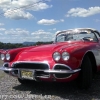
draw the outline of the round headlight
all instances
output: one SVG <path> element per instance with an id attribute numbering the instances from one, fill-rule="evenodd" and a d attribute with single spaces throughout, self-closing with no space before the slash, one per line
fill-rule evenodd
<path id="1" fill-rule="evenodd" d="M 61 57 L 59 52 L 55 52 L 53 55 L 53 59 L 56 61 L 59 61 Z"/>
<path id="2" fill-rule="evenodd" d="M 62 55 L 62 59 L 65 61 L 67 61 L 70 57 L 69 53 L 65 52 L 63 52 Z"/>
<path id="3" fill-rule="evenodd" d="M 4 60 L 5 59 L 5 55 L 3 54 L 1 54 L 1 60 Z"/>
<path id="4" fill-rule="evenodd" d="M 6 54 L 6 60 L 10 60 L 10 54 Z"/>

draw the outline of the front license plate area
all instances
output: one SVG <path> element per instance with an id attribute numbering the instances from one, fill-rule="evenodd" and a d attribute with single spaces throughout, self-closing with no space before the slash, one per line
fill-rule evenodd
<path id="1" fill-rule="evenodd" d="M 32 71 L 21 70 L 21 78 L 30 79 L 34 79 L 34 72 Z"/>

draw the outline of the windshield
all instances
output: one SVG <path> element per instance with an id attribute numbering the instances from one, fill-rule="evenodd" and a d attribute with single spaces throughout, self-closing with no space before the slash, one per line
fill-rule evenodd
<path id="1" fill-rule="evenodd" d="M 71 31 L 67 31 L 59 33 L 56 37 L 56 42 L 60 42 L 69 41 L 75 41 L 79 40 L 92 41 L 96 42 L 97 41 L 97 37 L 95 36 L 94 32 L 92 32 L 89 30 L 75 30 L 73 31 L 72 29 Z"/>

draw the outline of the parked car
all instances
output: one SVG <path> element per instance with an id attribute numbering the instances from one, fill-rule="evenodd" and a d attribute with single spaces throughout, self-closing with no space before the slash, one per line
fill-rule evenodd
<path id="1" fill-rule="evenodd" d="M 53 44 L 46 45 L 34 46 L 19 48 L 6 51 L 5 52 L 1 54 L 1 60 L 5 61 L 4 62 L 2 69 L 1 67 L 0 69 L 12 76 L 16 77 L 21 84 L 25 84 L 26 83 L 30 80 L 40 81 L 57 82 L 68 82 L 73 80 L 77 80 L 77 83 L 80 88 L 85 88 L 85 89 L 90 87 L 92 82 L 93 75 L 100 70 L 100 34 L 97 30 L 89 28 L 79 28 L 75 29 L 72 29 L 60 32 L 56 34 L 55 40 Z"/>

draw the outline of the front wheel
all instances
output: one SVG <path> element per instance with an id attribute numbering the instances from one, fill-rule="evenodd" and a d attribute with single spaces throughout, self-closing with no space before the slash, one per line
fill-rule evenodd
<path id="1" fill-rule="evenodd" d="M 81 70 L 77 81 L 78 85 L 79 88 L 83 89 L 87 89 L 91 86 L 92 80 L 92 67 L 91 62 L 88 56 L 84 56 L 86 57 L 84 58 L 81 66 Z"/>

